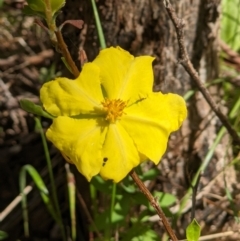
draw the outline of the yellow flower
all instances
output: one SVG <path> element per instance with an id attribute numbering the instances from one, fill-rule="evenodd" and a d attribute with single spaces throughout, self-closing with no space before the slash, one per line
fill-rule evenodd
<path id="1" fill-rule="evenodd" d="M 55 116 L 53 123 L 47 131 L 46 136 L 63 154 L 69 161 L 76 165 L 79 171 L 90 181 L 93 176 L 99 174 L 105 179 L 111 179 L 116 182 L 121 181 L 131 170 L 142 162 L 149 159 L 157 165 L 165 151 L 170 133 L 177 130 L 181 125 L 187 114 L 186 106 L 183 98 L 175 94 L 152 93 L 153 77 L 152 64 L 153 58 L 149 56 L 134 57 L 120 47 L 114 48 L 103 49 L 93 62 L 85 64 L 79 77 L 75 80 L 70 80 L 66 78 L 58 78 L 43 85 L 40 92 L 40 97 L 46 111 Z"/>

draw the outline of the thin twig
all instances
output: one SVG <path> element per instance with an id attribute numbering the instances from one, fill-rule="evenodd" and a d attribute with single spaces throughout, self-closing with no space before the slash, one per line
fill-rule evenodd
<path id="1" fill-rule="evenodd" d="M 130 174 L 130 175 L 135 182 L 139 188 L 147 198 L 152 206 L 156 211 L 160 218 L 164 226 L 172 241 L 178 241 L 178 240 L 166 217 L 158 203 L 144 184 L 139 178 L 135 171 L 132 171 Z"/>
<path id="2" fill-rule="evenodd" d="M 181 19 L 177 17 L 176 13 L 171 4 L 169 0 L 163 0 L 164 4 L 169 16 L 173 23 L 176 30 L 177 37 L 179 46 L 180 58 L 180 62 L 184 68 L 188 73 L 193 80 L 200 91 L 201 92 L 212 109 L 218 117 L 231 136 L 233 140 L 233 144 L 236 145 L 240 145 L 240 138 L 237 133 L 232 127 L 227 118 L 221 111 L 216 104 L 209 93 L 207 89 L 206 89 L 201 81 L 197 72 L 194 68 L 189 58 L 189 56 L 185 46 L 184 37 L 184 21 Z"/>
<path id="3" fill-rule="evenodd" d="M 86 215 L 88 220 L 93 227 L 93 228 L 95 231 L 97 235 L 99 240 L 103 241 L 103 239 L 100 233 L 99 232 L 97 227 L 92 217 L 84 200 L 82 197 L 82 196 L 78 190 L 77 192 L 77 196 L 80 203 L 84 211 L 85 215 Z"/>
<path id="4" fill-rule="evenodd" d="M 73 74 L 75 77 L 76 79 L 79 75 L 79 71 L 69 52 L 68 49 L 67 45 L 66 45 L 62 35 L 60 31 L 61 30 L 57 30 L 56 32 L 55 30 L 55 34 L 57 39 L 59 49 L 60 49 L 63 56 L 66 60 L 66 61 L 71 69 Z"/>
<path id="5" fill-rule="evenodd" d="M 48 26 L 48 28 L 44 26 L 44 25 L 39 19 L 35 19 L 35 23 L 45 30 L 49 33 L 50 39 L 53 45 L 58 50 L 60 50 L 61 54 L 62 54 L 71 70 L 72 73 L 75 77 L 76 78 L 78 77 L 80 72 L 79 71 L 68 50 L 68 48 L 64 40 L 60 29 L 59 29 L 54 25 L 50 23 L 47 22 Z M 48 30 L 49 27 L 49 32 Z M 54 34 L 55 32 L 55 36 Z"/>

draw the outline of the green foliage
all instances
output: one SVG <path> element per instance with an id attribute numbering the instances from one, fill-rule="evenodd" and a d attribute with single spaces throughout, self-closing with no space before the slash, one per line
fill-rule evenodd
<path id="1" fill-rule="evenodd" d="M 50 0 L 51 4 L 52 14 L 54 15 L 65 5 L 66 1 L 64 0 Z"/>
<path id="2" fill-rule="evenodd" d="M 113 211 L 107 203 L 110 203 L 113 187 L 112 182 L 103 180 L 100 176 L 95 176 L 91 182 L 95 189 L 93 202 L 98 202 L 95 204 L 94 217 L 94 223 L 97 227 L 99 232 L 103 232 L 107 229 L 114 230 L 121 230 L 120 233 L 121 240 L 159 240 L 159 236 L 152 229 L 152 225 L 148 221 L 150 215 L 153 215 L 154 210 L 149 203 L 143 193 L 141 193 L 133 182 L 131 178 L 127 177 L 117 188 L 115 195 L 115 201 Z M 169 210 L 169 207 L 176 201 L 176 197 L 170 194 L 156 191 L 153 194 L 159 204 L 168 216 L 173 216 Z M 153 180 L 159 174 L 159 170 L 156 167 L 144 173 L 138 168 L 139 175 L 143 181 Z M 97 207 L 99 206 L 98 200 L 96 200 L 96 192 L 98 192 L 104 200 L 104 209 L 100 213 Z M 135 216 L 133 207 L 137 207 L 141 205 L 146 206 Z M 111 214 L 111 218 L 108 217 L 111 210 Z M 94 226 L 92 226 L 90 230 L 94 230 Z"/>
<path id="3" fill-rule="evenodd" d="M 0 240 L 4 240 L 4 239 L 8 238 L 8 234 L 5 232 L 0 230 Z"/>
<path id="4" fill-rule="evenodd" d="M 66 1 L 64 0 L 27 0 L 28 5 L 24 6 L 23 12 L 26 14 L 31 15 L 36 15 L 41 17 L 47 19 L 47 14 L 50 12 L 51 15 L 53 19 L 54 19 L 57 14 L 62 7 L 64 6 Z"/>
<path id="5" fill-rule="evenodd" d="M 141 175 L 140 176 L 141 180 L 144 181 L 148 180 L 152 180 L 156 179 L 159 174 L 159 170 L 156 168 L 152 168 L 150 169 L 146 172 L 145 172 Z"/>
<path id="6" fill-rule="evenodd" d="M 43 201 L 54 220 L 57 220 L 57 216 L 54 209 L 53 204 L 49 195 L 49 192 L 43 180 L 40 175 L 34 167 L 30 165 L 26 165 L 21 168 L 19 179 L 20 187 L 21 194 L 26 186 L 26 173 L 28 173 L 31 177 L 35 184 L 38 189 Z"/>
<path id="7" fill-rule="evenodd" d="M 155 192 L 154 190 L 153 195 L 158 201 L 160 206 L 163 207 L 168 207 L 172 205 L 176 202 L 176 197 L 174 195 L 167 193 L 160 192 L 156 191 Z"/>
<path id="8" fill-rule="evenodd" d="M 0 7 L 2 7 L 4 2 L 4 0 L 0 0 Z"/>
<path id="9" fill-rule="evenodd" d="M 54 119 L 54 116 L 50 115 L 50 114 L 43 110 L 42 106 L 34 104 L 34 103 L 26 99 L 22 99 L 21 101 L 20 99 L 20 104 L 21 108 L 30 113 L 34 114 L 38 116 L 40 116 L 51 119 Z"/>
<path id="10" fill-rule="evenodd" d="M 40 12 L 44 13 L 45 11 L 45 7 L 46 9 L 45 4 L 46 3 L 42 0 L 27 0 L 27 1 L 29 8 L 36 12 Z"/>
<path id="11" fill-rule="evenodd" d="M 21 168 L 19 179 L 20 191 L 22 194 L 22 205 L 24 224 L 24 232 L 26 237 L 30 236 L 29 235 L 28 212 L 27 214 L 27 201 L 26 196 L 24 193 L 24 189 L 26 186 L 26 176 L 27 172 L 30 175 L 39 191 L 43 201 L 47 208 L 49 212 L 52 216 L 55 221 L 58 222 L 57 214 L 55 210 L 52 202 L 49 196 L 49 193 L 47 188 L 45 184 L 40 175 L 34 167 L 30 165 L 26 165 Z"/>
<path id="12" fill-rule="evenodd" d="M 44 67 L 40 68 L 40 73 L 39 80 L 41 84 L 42 84 L 49 81 L 50 80 L 52 80 L 61 75 L 61 72 L 59 71 L 57 71 L 56 66 L 56 62 L 53 62 L 50 66 L 46 67 Z"/>
<path id="13" fill-rule="evenodd" d="M 186 236 L 188 241 L 198 241 L 200 236 L 201 230 L 201 228 L 197 221 L 194 218 L 193 220 L 188 226 L 186 230 Z"/>
<path id="14" fill-rule="evenodd" d="M 221 22 L 221 37 L 232 49 L 236 51 L 240 51 L 240 40 L 239 42 L 240 36 L 240 1 L 238 0 L 230 0 L 232 1 L 227 0 L 223 0 L 221 4 L 222 4 L 222 8 L 223 14 Z"/>
<path id="15" fill-rule="evenodd" d="M 65 165 L 67 175 L 68 191 L 69 202 L 69 206 L 71 222 L 71 231 L 72 241 L 75 241 L 77 237 L 76 228 L 76 191 L 75 180 L 74 176 L 71 172 L 68 164 Z"/>
<path id="16" fill-rule="evenodd" d="M 25 5 L 23 11 L 24 14 L 27 15 L 37 16 L 43 18 L 45 18 L 45 14 L 44 13 L 35 11 L 27 5 Z"/>
<path id="17" fill-rule="evenodd" d="M 141 223 L 137 222 L 132 225 L 123 236 L 122 239 L 124 241 L 130 241 L 128 240 L 135 241 L 147 241 L 145 240 L 158 241 L 159 239 L 159 238 L 158 234 L 154 231 L 153 231 L 149 225 L 142 225 Z"/>

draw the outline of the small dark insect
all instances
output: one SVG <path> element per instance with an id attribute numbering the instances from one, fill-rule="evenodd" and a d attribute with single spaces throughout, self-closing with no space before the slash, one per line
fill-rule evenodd
<path id="1" fill-rule="evenodd" d="M 108 158 L 106 157 L 104 157 L 103 160 L 103 162 L 107 162 Z"/>
<path id="2" fill-rule="evenodd" d="M 105 166 L 106 163 L 108 159 L 109 158 L 105 157 L 103 158 L 103 162 L 102 166 Z"/>

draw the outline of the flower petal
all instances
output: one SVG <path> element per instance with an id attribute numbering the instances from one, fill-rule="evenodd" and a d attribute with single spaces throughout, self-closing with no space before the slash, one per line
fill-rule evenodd
<path id="1" fill-rule="evenodd" d="M 168 140 L 170 133 L 178 129 L 181 125 L 187 114 L 186 104 L 182 97 L 174 94 L 167 94 L 165 95 L 159 92 L 160 93 L 152 93 L 148 98 L 133 105 L 125 109 L 125 114 L 120 121 L 122 125 L 133 140 L 139 152 L 147 157 L 151 160 L 156 164 L 160 161 L 160 159 L 166 150 Z"/>
<path id="2" fill-rule="evenodd" d="M 104 128 L 105 121 L 101 121 L 100 119 L 75 119 L 63 116 L 61 116 L 54 119 L 53 123 L 47 131 L 46 135 L 49 140 L 68 158 L 69 158 L 71 163 L 75 164 L 80 173 L 81 173 L 90 181 L 93 176 L 99 173 L 102 166 L 102 158 L 101 151 L 107 128 Z"/>
<path id="3" fill-rule="evenodd" d="M 101 108 L 101 102 L 104 98 L 103 99 L 100 83 L 99 73 L 99 69 L 96 65 L 91 63 L 84 64 L 84 66 L 80 75 L 76 80 L 72 80 L 65 78 L 57 78 L 56 80 L 48 82 L 44 84 L 40 91 L 40 98 L 46 111 L 55 116 L 72 116 L 87 113 L 93 113 L 97 108 Z"/>
<path id="4" fill-rule="evenodd" d="M 136 166 L 140 163 L 140 157 L 137 150 L 135 145 L 132 140 L 122 126 L 118 123 L 114 124 L 110 124 L 107 132 L 105 141 L 103 147 L 102 153 L 103 157 L 103 161 L 104 163 L 100 173 L 101 176 L 106 179 L 111 179 L 115 182 L 119 182 Z"/>
<path id="5" fill-rule="evenodd" d="M 120 99 L 124 101 L 130 101 L 129 105 L 130 104 L 152 92 L 153 81 L 153 77 L 152 62 L 154 58 L 149 56 L 145 56 L 134 58 L 131 54 L 124 50 L 119 47 L 115 48 L 112 47 L 102 50 L 98 56 L 93 62 L 100 67 L 100 76 L 103 87 L 106 92 L 106 96 L 110 99 Z"/>

